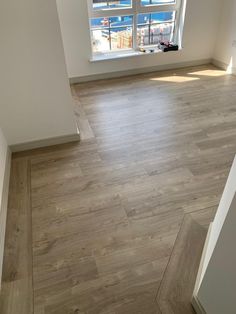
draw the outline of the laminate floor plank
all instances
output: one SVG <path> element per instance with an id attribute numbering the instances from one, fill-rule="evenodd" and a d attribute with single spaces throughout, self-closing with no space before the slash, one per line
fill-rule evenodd
<path id="1" fill-rule="evenodd" d="M 0 313 L 15 314 L 15 313 L 24 314 L 33 314 L 33 293 L 32 270 L 32 237 L 31 202 L 30 163 L 27 157 L 22 159 L 12 160 L 9 193 L 8 209 L 6 233 L 3 269 L 3 276 L 0 300 Z"/>

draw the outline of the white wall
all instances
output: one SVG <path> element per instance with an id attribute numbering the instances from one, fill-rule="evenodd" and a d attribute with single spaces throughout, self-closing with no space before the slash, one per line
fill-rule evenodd
<path id="1" fill-rule="evenodd" d="M 236 74 L 236 0 L 224 0 L 223 3 L 221 13 L 221 19 L 219 25 L 216 43 L 214 53 L 214 59 L 221 62 L 230 68 L 228 70 Z"/>
<path id="2" fill-rule="evenodd" d="M 0 80 L 0 124 L 9 144 L 14 145 L 32 141 L 41 140 L 54 137 L 58 137 L 77 133 L 77 129 L 73 114 L 71 97 L 65 63 L 64 55 L 56 4 L 55 0 L 0 0 L 0 69 L 1 73 Z"/>
<path id="3" fill-rule="evenodd" d="M 57 0 L 59 15 L 61 26 L 68 72 L 70 78 L 85 76 L 107 72 L 123 71 L 124 70 L 158 66 L 159 65 L 180 63 L 185 62 L 212 58 L 218 25 L 221 4 L 221 0 L 187 0 L 187 6 L 184 32 L 183 43 L 183 51 L 135 57 L 118 60 L 102 61 L 91 63 L 89 59 L 91 52 L 88 17 L 87 4 L 87 0 Z"/>
<path id="4" fill-rule="evenodd" d="M 197 293 L 197 297 L 207 314 L 220 314 L 224 313 L 231 314 L 235 314 L 236 271 L 235 272 L 236 259 L 235 242 L 236 236 L 236 230 L 235 226 L 236 218 L 236 157 L 235 159 L 226 184 L 222 198 L 220 202 L 218 210 L 212 226 L 203 266 L 200 287 Z"/>

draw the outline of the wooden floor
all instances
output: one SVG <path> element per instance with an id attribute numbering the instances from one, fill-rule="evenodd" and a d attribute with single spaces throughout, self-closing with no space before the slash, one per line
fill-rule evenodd
<path id="1" fill-rule="evenodd" d="M 0 314 L 30 314 L 186 314 L 193 313 L 190 303 L 192 291 L 208 225 L 213 218 L 227 178 L 236 150 L 236 77 L 210 66 L 205 66 L 82 84 L 73 86 L 72 90 L 75 101 L 75 111 L 81 130 L 82 141 L 78 144 L 70 144 L 18 154 L 13 157 L 2 289 L 0 307 Z"/>

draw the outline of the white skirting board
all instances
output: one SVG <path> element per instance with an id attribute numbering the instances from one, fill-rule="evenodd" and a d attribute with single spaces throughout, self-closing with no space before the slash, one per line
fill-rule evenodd
<path id="1" fill-rule="evenodd" d="M 150 67 L 140 68 L 127 70 L 123 71 L 104 73 L 90 75 L 70 78 L 70 84 L 74 84 L 79 83 L 93 81 L 112 78 L 118 78 L 122 77 L 135 75 L 140 74 L 149 73 L 168 70 L 173 70 L 181 68 L 211 64 L 213 60 L 209 59 L 202 59 L 200 60 L 196 60 L 171 64 L 161 65 Z M 104 62 L 104 69 L 106 68 Z M 105 62 L 107 61 L 102 61 Z"/>
<path id="2" fill-rule="evenodd" d="M 2 274 L 3 258 L 4 254 L 5 236 L 6 223 L 7 215 L 8 200 L 9 184 L 10 177 L 11 159 L 11 153 L 9 148 L 8 150 L 6 160 L 6 165 L 4 174 L 3 189 L 2 201 L 0 211 L 0 290 L 1 288 Z"/>
<path id="3" fill-rule="evenodd" d="M 212 222 L 209 226 L 207 235 L 204 246 L 201 259 L 197 276 L 193 294 L 192 301 L 192 305 L 195 310 L 197 314 L 206 314 L 206 313 L 203 307 L 198 299 L 197 294 L 201 283 L 202 277 L 202 272 L 205 259 L 205 257 L 208 245 L 211 232 L 212 228 Z"/>
<path id="4" fill-rule="evenodd" d="M 194 309 L 197 314 L 206 314 L 206 313 L 200 302 L 197 297 L 198 296 L 193 296 L 192 301 L 192 305 Z"/>
<path id="5" fill-rule="evenodd" d="M 212 64 L 226 71 L 228 71 L 228 73 L 236 75 L 236 68 L 229 65 L 221 61 L 214 59 L 212 59 Z"/>
<path id="6" fill-rule="evenodd" d="M 45 147 L 74 142 L 80 141 L 80 134 L 78 129 L 77 133 L 68 135 L 50 138 L 46 139 L 23 143 L 21 144 L 11 145 L 10 148 L 12 152 L 17 152 L 35 149 Z"/>

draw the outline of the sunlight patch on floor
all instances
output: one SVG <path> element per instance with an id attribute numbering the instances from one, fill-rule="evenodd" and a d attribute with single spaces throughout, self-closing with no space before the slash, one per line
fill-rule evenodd
<path id="1" fill-rule="evenodd" d="M 204 76 L 215 77 L 227 75 L 227 73 L 225 71 L 221 70 L 212 70 L 208 69 L 210 70 L 202 70 L 194 72 L 188 73 L 190 75 L 195 75 Z"/>
<path id="2" fill-rule="evenodd" d="M 198 77 L 194 77 L 182 76 L 175 75 L 175 76 L 164 77 L 160 77 L 152 78 L 149 80 L 156 81 L 160 81 L 169 82 L 180 83 L 192 81 L 199 80 L 199 78 Z"/>

